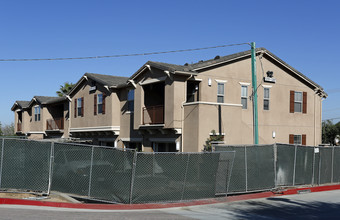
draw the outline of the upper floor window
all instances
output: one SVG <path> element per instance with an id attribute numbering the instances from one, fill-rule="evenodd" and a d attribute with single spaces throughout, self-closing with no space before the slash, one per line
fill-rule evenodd
<path id="1" fill-rule="evenodd" d="M 128 92 L 127 99 L 127 105 L 128 111 L 133 112 L 134 110 L 134 91 L 136 90 L 131 89 L 133 90 L 129 90 Z"/>
<path id="2" fill-rule="evenodd" d="M 40 106 L 36 106 L 35 105 L 34 110 L 35 121 L 40 121 L 40 114 L 41 110 Z"/>
<path id="3" fill-rule="evenodd" d="M 248 93 L 248 86 L 244 85 L 242 85 L 241 88 L 241 99 L 242 109 L 247 109 L 247 105 Z"/>
<path id="4" fill-rule="evenodd" d="M 81 98 L 75 99 L 74 112 L 74 117 L 80 116 L 84 116 L 84 99 L 83 97 Z"/>
<path id="5" fill-rule="evenodd" d="M 77 103 L 77 108 L 78 116 L 82 116 L 82 98 L 78 98 Z"/>
<path id="6" fill-rule="evenodd" d="M 290 91 L 290 113 L 298 112 L 307 113 L 307 94 L 306 92 Z"/>
<path id="7" fill-rule="evenodd" d="M 94 115 L 99 114 L 105 114 L 105 98 L 106 98 L 105 94 L 95 94 L 94 97 Z"/>
<path id="8" fill-rule="evenodd" d="M 269 94 L 270 90 L 269 88 L 264 88 L 264 102 L 263 109 L 265 110 L 269 110 L 269 96 L 270 98 Z"/>
<path id="9" fill-rule="evenodd" d="M 217 90 L 218 88 L 217 95 L 217 102 L 220 103 L 224 103 L 224 93 L 225 95 L 224 86 L 226 84 L 222 83 L 219 82 L 217 85 L 218 86 Z"/>

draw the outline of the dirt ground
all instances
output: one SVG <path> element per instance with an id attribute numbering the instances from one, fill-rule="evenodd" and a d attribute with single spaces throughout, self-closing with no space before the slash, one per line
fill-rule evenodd
<path id="1" fill-rule="evenodd" d="M 59 202 L 70 203 L 78 203 L 80 202 L 70 197 L 65 194 L 60 193 L 56 192 L 51 192 L 49 196 L 38 194 L 39 193 L 27 192 L 19 192 L 11 191 L 8 191 L 4 192 L 0 192 L 0 198 L 4 198 L 21 199 L 39 201 Z"/>

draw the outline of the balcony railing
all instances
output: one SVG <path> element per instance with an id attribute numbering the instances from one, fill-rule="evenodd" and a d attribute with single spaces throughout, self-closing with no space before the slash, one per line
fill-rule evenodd
<path id="1" fill-rule="evenodd" d="M 17 132 L 23 131 L 22 130 L 22 123 L 17 123 Z"/>
<path id="2" fill-rule="evenodd" d="M 156 106 L 144 107 L 143 110 L 143 124 L 163 124 L 164 122 L 164 106 L 162 105 L 158 105 L 160 106 Z"/>
<path id="3" fill-rule="evenodd" d="M 58 118 L 54 119 L 50 119 L 46 120 L 46 130 L 63 130 L 64 128 L 64 122 L 63 118 Z"/>

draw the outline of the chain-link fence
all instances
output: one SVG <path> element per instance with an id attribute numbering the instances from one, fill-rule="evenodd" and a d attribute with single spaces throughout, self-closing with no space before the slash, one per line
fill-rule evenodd
<path id="1" fill-rule="evenodd" d="M 112 148 L 97 146 L 61 143 L 11 139 L 0 139 L 1 146 L 0 175 L 0 189 L 7 189 L 30 190 L 48 193 L 52 190 L 84 197 L 121 203 L 139 203 L 189 200 L 213 197 L 217 194 L 226 194 L 228 187 L 235 152 L 189 153 L 153 153 L 137 152 L 133 150 Z"/>
<path id="2" fill-rule="evenodd" d="M 274 153 L 274 149 L 272 145 L 246 146 L 226 146 L 218 145 L 214 146 L 216 152 L 231 151 L 235 151 L 235 158 L 233 167 L 233 171 L 231 175 L 230 184 L 228 192 L 230 193 L 241 192 L 248 192 L 275 188 Z"/>
<path id="3" fill-rule="evenodd" d="M 227 151 L 231 150 L 235 151 L 235 160 L 231 177 L 228 193 L 241 193 L 262 190 L 267 190 L 283 186 L 314 185 L 336 183 L 340 183 L 340 147 L 330 146 L 332 147 L 316 147 L 296 145 L 280 144 L 273 144 L 275 145 L 231 146 L 220 145 L 214 146 L 216 151 Z"/>

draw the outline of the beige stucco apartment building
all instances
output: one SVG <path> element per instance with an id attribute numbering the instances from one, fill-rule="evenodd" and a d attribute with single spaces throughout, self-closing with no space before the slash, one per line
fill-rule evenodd
<path id="1" fill-rule="evenodd" d="M 87 141 L 97 144 L 118 147 L 124 147 L 137 148 L 144 151 L 173 151 L 194 152 L 201 151 L 205 142 L 214 129 L 218 135 L 222 135 L 225 144 L 237 145 L 253 143 L 253 110 L 251 76 L 251 51 L 246 51 L 222 57 L 217 56 L 213 59 L 192 64 L 178 65 L 150 61 L 145 64 L 129 78 L 97 74 L 86 73 L 78 82 L 68 96 L 69 103 L 67 123 L 69 136 L 80 141 Z M 259 144 L 284 143 L 292 143 L 306 145 L 321 145 L 321 123 L 322 101 L 327 95 L 320 86 L 264 48 L 260 48 L 256 52 L 259 137 Z M 18 102 L 11 110 L 25 112 Z M 16 122 L 23 120 L 16 116 Z"/>

